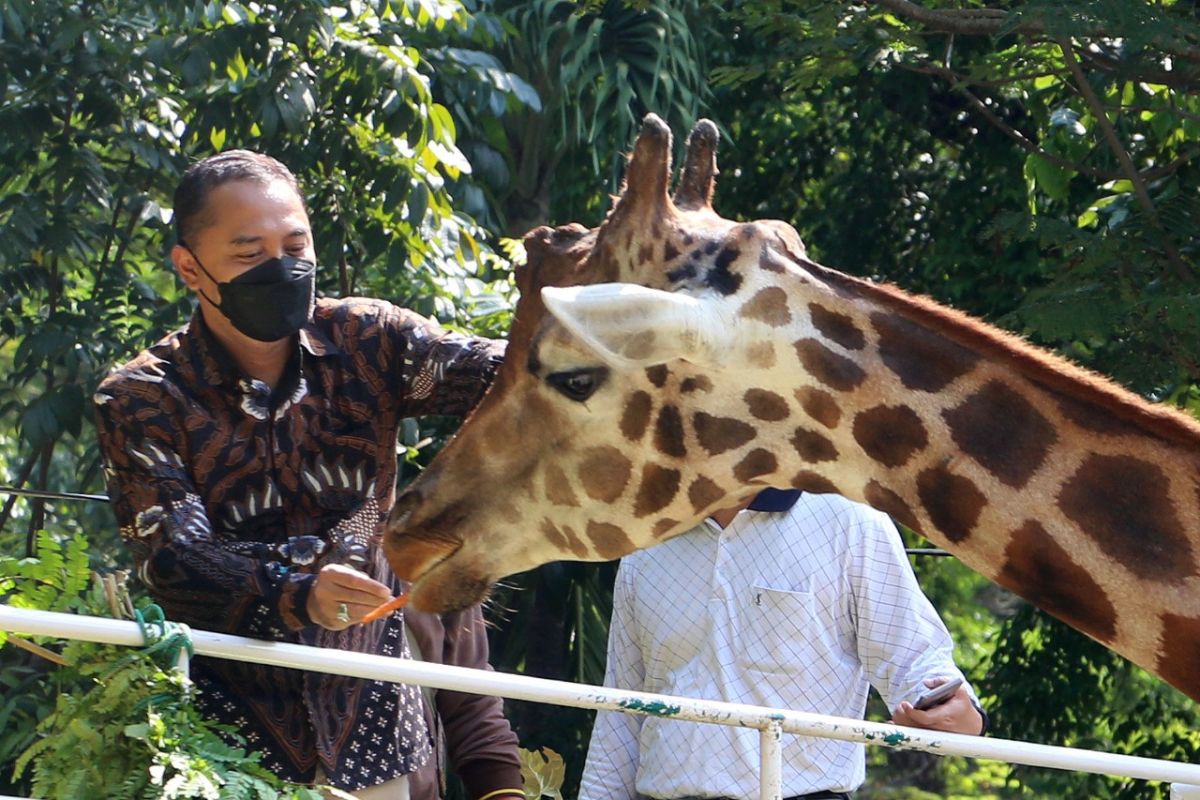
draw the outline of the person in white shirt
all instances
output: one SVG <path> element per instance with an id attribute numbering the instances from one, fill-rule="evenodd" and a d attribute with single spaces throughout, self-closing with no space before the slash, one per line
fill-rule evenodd
<path id="1" fill-rule="evenodd" d="M 916 582 L 895 526 L 886 515 L 838 496 L 768 489 L 752 500 L 747 510 L 722 511 L 687 533 L 622 559 L 616 581 L 605 684 L 626 689 L 862 718 L 870 684 L 880 692 L 898 724 L 972 734 L 983 733 L 987 720 L 966 680 L 951 698 L 924 712 L 913 707 L 917 697 L 947 680 L 964 677 L 953 661 L 951 636 Z M 757 798 L 759 794 L 759 733 L 755 730 L 604 711 L 597 714 L 578 800 L 636 800 L 640 798 Z M 786 735 L 783 742 L 783 797 L 789 798 L 846 798 L 865 778 L 865 751 L 859 743 Z"/>

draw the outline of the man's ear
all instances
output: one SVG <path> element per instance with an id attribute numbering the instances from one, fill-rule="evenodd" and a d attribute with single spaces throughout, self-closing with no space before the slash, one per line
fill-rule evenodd
<path id="1" fill-rule="evenodd" d="M 730 329 L 727 308 L 717 299 L 696 297 L 676 292 L 666 292 L 632 284 L 610 283 L 568 287 L 546 287 L 541 290 L 543 300 L 549 312 L 575 336 L 609 363 L 625 366 L 647 366 L 681 359 L 700 366 L 719 366 L 728 352 L 728 337 L 722 337 L 721 331 Z"/>
<path id="2" fill-rule="evenodd" d="M 180 244 L 175 244 L 170 251 L 170 257 L 177 273 L 182 281 L 192 290 L 196 290 L 199 285 L 200 277 L 200 269 L 193 254 L 185 247 Z"/>

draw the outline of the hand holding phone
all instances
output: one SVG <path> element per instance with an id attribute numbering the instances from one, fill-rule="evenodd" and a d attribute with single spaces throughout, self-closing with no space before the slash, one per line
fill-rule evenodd
<path id="1" fill-rule="evenodd" d="M 964 681 L 960 678 L 953 678 L 921 695 L 913 705 L 916 710 L 927 710 L 944 702 L 956 693 Z"/>

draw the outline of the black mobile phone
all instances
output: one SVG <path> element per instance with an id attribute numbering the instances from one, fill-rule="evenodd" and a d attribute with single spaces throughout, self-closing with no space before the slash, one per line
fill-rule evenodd
<path id="1" fill-rule="evenodd" d="M 921 710 L 927 710 L 945 701 L 955 694 L 963 682 L 961 678 L 953 678 L 923 694 L 914 704 L 914 708 Z"/>

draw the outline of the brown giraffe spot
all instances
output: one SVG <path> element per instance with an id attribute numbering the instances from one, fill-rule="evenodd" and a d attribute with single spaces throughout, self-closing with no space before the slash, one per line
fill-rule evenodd
<path id="1" fill-rule="evenodd" d="M 944 466 L 928 468 L 919 474 L 917 480 L 918 495 L 933 525 L 952 542 L 959 543 L 971 535 L 987 500 L 970 479 L 952 473 Z"/>
<path id="2" fill-rule="evenodd" d="M 635 333 L 628 338 L 622 346 L 621 351 L 628 358 L 635 361 L 647 359 L 653 351 L 657 333 L 651 330 L 643 330 Z"/>
<path id="3" fill-rule="evenodd" d="M 588 496 L 603 503 L 612 503 L 623 493 L 631 475 L 632 467 L 631 463 L 617 448 L 609 446 L 598 446 L 584 451 L 578 470 L 578 475 Z"/>
<path id="4" fill-rule="evenodd" d="M 838 493 L 837 487 L 825 477 L 809 471 L 800 471 L 791 479 L 791 486 L 802 491 L 815 494 Z"/>
<path id="5" fill-rule="evenodd" d="M 790 411 L 787 402 L 783 397 L 770 391 L 759 389 L 750 389 L 742 396 L 752 416 L 765 421 L 778 421 L 788 418 Z"/>
<path id="6" fill-rule="evenodd" d="M 680 385 L 680 389 L 681 393 L 688 394 L 698 391 L 708 392 L 712 390 L 713 386 L 712 381 L 705 376 L 689 377 L 683 380 Z"/>
<path id="7" fill-rule="evenodd" d="M 828 428 L 835 428 L 840 421 L 841 409 L 834 397 L 825 391 L 809 387 L 804 387 L 794 391 L 795 397 L 806 413 L 816 421 Z"/>
<path id="8" fill-rule="evenodd" d="M 726 296 L 736 293 L 740 287 L 743 280 L 742 276 L 731 271 L 730 267 L 741 254 L 739 249 L 733 245 L 728 245 L 715 258 L 714 265 L 705 276 L 705 283 L 719 293 Z"/>
<path id="9" fill-rule="evenodd" d="M 756 428 L 739 419 L 713 416 L 703 412 L 697 412 L 693 417 L 693 425 L 699 442 L 704 449 L 714 456 L 741 446 L 756 437 Z"/>
<path id="10" fill-rule="evenodd" d="M 668 263 L 674 259 L 680 254 L 680 250 L 671 241 L 667 241 L 664 245 L 663 258 L 664 263 Z"/>
<path id="11" fill-rule="evenodd" d="M 1161 582 L 1173 582 L 1195 574 L 1197 565 L 1168 491 L 1169 483 L 1160 466 L 1133 457 L 1091 454 L 1063 487 L 1058 498 L 1063 513 L 1099 544 L 1103 551 L 1141 578 Z"/>
<path id="12" fill-rule="evenodd" d="M 626 438 L 632 441 L 639 441 L 645 432 L 649 422 L 652 405 L 652 398 L 648 393 L 640 390 L 630 395 L 626 402 L 620 423 L 620 430 Z"/>
<path id="13" fill-rule="evenodd" d="M 645 374 L 648 380 L 657 388 L 662 388 L 665 383 L 669 373 L 668 368 L 662 364 L 645 368 Z"/>
<path id="14" fill-rule="evenodd" d="M 569 548 L 568 542 L 556 526 L 548 519 L 543 518 L 539 527 L 542 534 L 556 551 L 566 553 Z"/>
<path id="15" fill-rule="evenodd" d="M 653 538 L 662 538 L 669 533 L 680 524 L 677 520 L 667 518 L 658 520 L 653 527 L 652 534 Z"/>
<path id="16" fill-rule="evenodd" d="M 746 357 L 747 361 L 751 366 L 762 369 L 769 369 L 775 366 L 777 359 L 775 349 L 773 343 L 766 341 L 761 341 L 749 345 L 746 350 Z"/>
<path id="17" fill-rule="evenodd" d="M 888 515 L 901 524 L 915 531 L 920 530 L 916 517 L 907 503 L 898 494 L 872 479 L 864 489 L 864 498 L 870 506 Z"/>
<path id="18" fill-rule="evenodd" d="M 839 454 L 835 445 L 828 439 L 819 433 L 801 428 L 797 428 L 791 440 L 792 445 L 805 463 L 813 463 L 836 460 Z"/>
<path id="19" fill-rule="evenodd" d="M 851 360 L 834 352 L 816 339 L 808 338 L 796 341 L 794 345 L 802 365 L 813 378 L 831 388 L 840 391 L 848 391 L 862 385 L 867 375 L 860 366 Z"/>
<path id="20" fill-rule="evenodd" d="M 734 477 L 742 483 L 748 483 L 757 478 L 776 471 L 778 464 L 775 455 L 765 449 L 757 448 L 746 455 L 734 468 Z"/>
<path id="21" fill-rule="evenodd" d="M 870 319 L 879 335 L 879 354 L 885 365 L 898 376 L 906 388 L 931 392 L 939 391 L 957 378 L 971 371 L 979 360 L 978 355 L 946 338 L 905 318 L 877 311 Z"/>
<path id="22" fill-rule="evenodd" d="M 1200 619 L 1169 613 L 1162 613 L 1160 618 L 1163 626 L 1161 637 L 1161 649 L 1154 672 L 1172 685 L 1194 698 L 1200 685 L 1200 650 L 1195 643 L 1200 640 Z"/>
<path id="23" fill-rule="evenodd" d="M 643 264 L 651 262 L 653 255 L 653 246 L 649 241 L 641 245 L 638 252 L 638 260 Z"/>
<path id="24" fill-rule="evenodd" d="M 739 316 L 748 319 L 752 319 L 761 321 L 772 327 L 780 327 L 790 324 L 792 320 L 792 315 L 789 308 L 787 293 L 779 287 L 767 287 L 759 291 L 739 309 Z"/>
<path id="25" fill-rule="evenodd" d="M 504 500 L 497 503 L 495 508 L 502 520 L 510 524 L 516 524 L 522 520 L 523 516 L 517 509 L 516 505 L 512 502 L 508 500 Z"/>
<path id="26" fill-rule="evenodd" d="M 586 534 L 596 552 L 602 559 L 607 560 L 615 559 L 632 552 L 637 548 L 622 528 L 608 523 L 589 521 L 587 525 Z"/>
<path id="27" fill-rule="evenodd" d="M 569 527 L 565 529 L 565 533 L 548 519 L 543 519 L 540 526 L 540 531 L 557 551 L 564 553 L 573 553 L 578 559 L 585 559 L 591 554 L 586 546 L 574 533 Z"/>
<path id="28" fill-rule="evenodd" d="M 862 412 L 855 416 L 852 428 L 854 438 L 869 457 L 888 467 L 899 467 L 906 463 L 912 455 L 928 446 L 928 434 L 918 415 L 908 406 L 888 406 L 880 405 Z"/>
<path id="29" fill-rule="evenodd" d="M 640 518 L 656 512 L 670 504 L 678 492 L 681 478 L 680 471 L 662 467 L 648 462 L 643 469 L 634 507 L 634 516 Z"/>
<path id="30" fill-rule="evenodd" d="M 681 265 L 667 272 L 667 280 L 672 284 L 680 283 L 694 278 L 697 274 L 698 266 L 694 258 L 690 258 Z"/>
<path id="31" fill-rule="evenodd" d="M 576 507 L 579 503 L 566 475 L 560 468 L 554 465 L 549 465 L 546 469 L 544 478 L 546 498 L 554 505 Z"/>
<path id="32" fill-rule="evenodd" d="M 747 222 L 737 227 L 737 236 L 744 241 L 751 241 L 757 238 L 761 235 L 757 224 L 753 222 Z"/>
<path id="33" fill-rule="evenodd" d="M 660 411 L 655 425 L 654 444 L 657 450 L 667 456 L 680 457 L 686 456 L 686 452 L 682 419 L 677 408 L 672 405 L 665 405 Z"/>
<path id="34" fill-rule="evenodd" d="M 811 314 L 814 326 L 826 337 L 849 350 L 861 350 L 865 345 L 865 335 L 848 315 L 830 310 L 815 302 L 811 302 L 808 307 Z"/>
<path id="35" fill-rule="evenodd" d="M 1072 558 L 1071 554 L 1051 538 L 1040 523 L 1031 519 L 1011 534 L 1011 540 L 1005 549 L 1006 561 L 998 577 L 998 583 L 1015 591 L 1036 606 L 1103 642 L 1110 642 L 1116 633 L 1116 614 L 1113 605 L 1100 585 Z"/>
<path id="36" fill-rule="evenodd" d="M 999 381 L 990 381 L 955 408 L 944 411 L 943 416 L 949 425 L 952 438 L 962 451 L 974 459 L 1006 485 L 1015 488 L 1023 487 L 1044 462 L 1050 448 L 1058 438 L 1054 428 L 1026 399 Z"/>
<path id="37" fill-rule="evenodd" d="M 689 485 L 688 492 L 689 501 L 696 512 L 705 510 L 724 497 L 725 493 L 715 482 L 704 476 L 699 476 Z"/>

